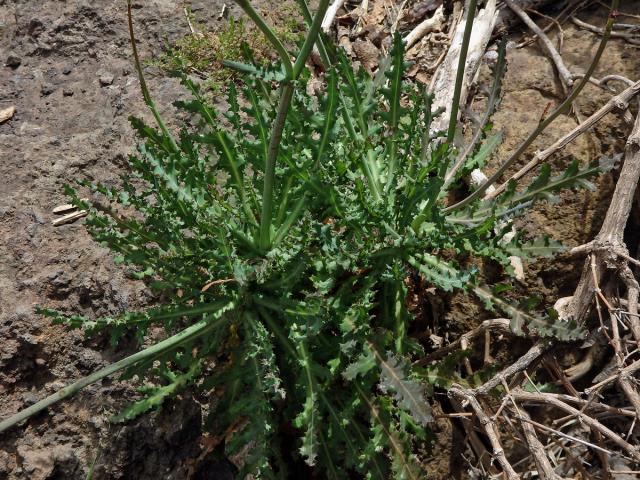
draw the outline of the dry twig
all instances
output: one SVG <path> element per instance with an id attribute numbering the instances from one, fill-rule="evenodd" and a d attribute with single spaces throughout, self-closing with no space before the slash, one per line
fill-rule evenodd
<path id="1" fill-rule="evenodd" d="M 639 80 L 619 94 L 613 97 L 595 113 L 575 128 L 546 149 L 536 153 L 532 159 L 516 173 L 493 191 L 489 193 L 484 197 L 487 199 L 494 198 L 503 192 L 506 188 L 510 180 L 519 180 L 530 171 L 553 154 L 567 145 L 591 128 L 608 113 L 616 109 L 624 111 L 628 108 L 629 103 L 633 97 L 640 93 L 640 82 Z"/>
<path id="2" fill-rule="evenodd" d="M 566 94 L 567 89 L 573 85 L 573 81 L 571 73 L 566 67 L 562 58 L 550 40 L 547 36 L 517 3 L 512 0 L 504 0 L 506 4 L 537 36 L 542 47 L 552 60 L 560 77 L 564 89 Z"/>
<path id="3" fill-rule="evenodd" d="M 510 463 L 507 459 L 499 439 L 499 432 L 494 422 L 483 410 L 475 395 L 471 394 L 468 390 L 464 390 L 460 388 L 453 387 L 449 391 L 449 395 L 469 403 L 477 417 L 483 427 L 492 446 L 493 454 L 499 463 L 508 480 L 517 480 L 521 478 L 515 471 Z"/>
<path id="4" fill-rule="evenodd" d="M 430 18 L 426 19 L 415 27 L 404 39 L 407 51 L 409 49 L 428 33 L 441 29 L 444 23 L 444 11 L 443 6 L 439 6 Z"/>
<path id="5" fill-rule="evenodd" d="M 613 38 L 623 38 L 631 44 L 636 45 L 640 45 L 640 36 L 636 34 L 626 32 L 612 31 L 610 36 Z M 573 23 L 580 27 L 584 29 L 601 35 L 603 34 L 603 30 L 596 26 L 583 21 L 573 16 L 572 18 Z"/>

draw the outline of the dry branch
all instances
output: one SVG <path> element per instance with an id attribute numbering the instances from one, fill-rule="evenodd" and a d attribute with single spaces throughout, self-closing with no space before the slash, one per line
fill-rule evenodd
<path id="1" fill-rule="evenodd" d="M 542 47 L 552 60 L 560 77 L 563 87 L 565 90 L 573 85 L 573 81 L 571 73 L 566 67 L 562 58 L 547 36 L 518 4 L 518 3 L 512 0 L 504 0 L 507 6 L 537 35 L 539 42 Z"/>
<path id="2" fill-rule="evenodd" d="M 475 396 L 468 391 L 454 387 L 449 390 L 449 395 L 469 403 L 485 431 L 493 449 L 493 453 L 503 470 L 508 480 L 519 480 L 520 476 L 515 471 L 506 457 L 504 450 L 500 442 L 499 433 L 494 421 L 486 414 Z"/>
<path id="3" fill-rule="evenodd" d="M 404 39 L 407 51 L 410 48 L 428 33 L 438 30 L 444 25 L 444 12 L 443 5 L 437 8 L 432 17 L 426 19 L 415 27 Z"/>
<path id="4" fill-rule="evenodd" d="M 624 38 L 628 42 L 635 45 L 640 45 L 640 35 L 626 32 L 612 31 L 610 36 L 613 38 Z M 572 17 L 572 22 L 579 27 L 592 32 L 602 35 L 603 31 L 601 28 L 583 21 L 575 17 Z"/>
<path id="5" fill-rule="evenodd" d="M 579 321 L 583 320 L 592 302 L 592 294 L 596 285 L 595 281 L 599 282 L 608 264 L 613 268 L 619 268 L 626 262 L 615 253 L 619 251 L 629 255 L 623 237 L 624 231 L 633 203 L 635 190 L 640 179 L 640 114 L 639 114 L 627 143 L 624 162 L 610 205 L 599 233 L 593 241 L 588 244 L 571 250 L 576 253 L 590 251 L 596 255 L 598 262 L 595 279 L 591 272 L 590 266 L 586 265 L 569 309 L 572 317 Z M 630 318 L 630 322 L 637 324 L 632 328 L 636 340 L 640 345 L 640 328 L 637 317 Z M 636 82 L 633 87 L 640 88 L 640 82 Z"/>
<path id="6" fill-rule="evenodd" d="M 631 445 L 620 436 L 598 421 L 560 400 L 554 396 L 542 393 L 531 393 L 517 390 L 512 392 L 513 398 L 517 401 L 533 401 L 551 406 L 576 416 L 580 421 L 599 432 L 604 436 L 621 448 L 636 460 L 640 461 L 640 447 Z"/>
<path id="7" fill-rule="evenodd" d="M 610 376 L 599 382 L 591 387 L 587 388 L 584 392 L 589 395 L 594 392 L 599 390 L 611 383 L 615 382 L 620 375 L 630 374 L 639 370 L 640 370 L 640 360 L 638 360 L 625 367 L 618 373 Z"/>
<path id="8" fill-rule="evenodd" d="M 533 346 L 522 356 L 514 363 L 497 374 L 491 379 L 479 387 L 476 388 L 471 392 L 475 395 L 485 395 L 489 393 L 499 385 L 509 380 L 514 375 L 525 370 L 527 368 L 534 362 L 549 348 L 547 344 L 539 342 Z"/>
<path id="9" fill-rule="evenodd" d="M 544 150 L 537 152 L 531 160 L 516 173 L 492 192 L 488 193 L 484 198 L 494 198 L 505 190 L 510 180 L 518 180 L 542 162 L 549 158 L 550 156 L 570 143 L 578 137 L 590 129 L 607 114 L 615 109 L 625 111 L 628 107 L 629 103 L 633 97 L 640 93 L 640 81 L 634 83 L 618 95 L 614 96 L 596 112 L 583 122 L 553 144 Z"/>
<path id="10" fill-rule="evenodd" d="M 561 480 L 560 476 L 556 474 L 547 456 L 545 448 L 539 440 L 531 423 L 531 420 L 528 413 L 519 408 L 518 413 L 518 417 L 521 421 L 521 425 L 531 453 L 538 469 L 541 480 Z"/>
<path id="11" fill-rule="evenodd" d="M 485 320 L 479 326 L 468 332 L 462 335 L 456 340 L 450 344 L 435 351 L 435 352 L 428 354 L 417 362 L 418 365 L 425 365 L 442 358 L 455 351 L 460 347 L 462 343 L 468 343 L 483 332 L 488 332 L 494 330 L 501 331 L 507 333 L 511 333 L 510 324 L 510 319 L 500 318 L 499 319 Z"/>
<path id="12" fill-rule="evenodd" d="M 581 407 L 581 411 L 589 411 L 593 410 L 598 411 L 604 411 L 612 413 L 616 415 L 627 416 L 632 417 L 636 415 L 633 411 L 626 409 L 614 407 L 595 401 L 592 399 L 588 400 L 570 395 L 555 393 L 544 393 L 545 397 L 552 397 L 564 402 L 577 405 Z"/>
<path id="13" fill-rule="evenodd" d="M 500 9 L 496 25 L 497 28 L 508 28 L 518 24 L 521 20 L 511 9 Z M 545 6 L 545 5 L 553 3 L 554 0 L 518 0 L 517 3 L 523 10 L 539 9 Z"/>
<path id="14" fill-rule="evenodd" d="M 322 32 L 328 33 L 332 25 L 338 11 L 343 5 L 346 0 L 335 0 L 327 10 L 323 19 L 321 26 Z"/>
<path id="15" fill-rule="evenodd" d="M 479 12 L 475 19 L 464 19 L 457 26 L 450 47 L 444 60 L 435 75 L 433 87 L 431 91 L 434 96 L 433 110 L 443 109 L 443 113 L 432 121 L 431 132 L 446 131 L 451 115 L 455 81 L 462 43 L 463 35 L 467 21 L 474 22 L 466 63 L 465 74 L 459 104 L 465 106 L 471 82 L 476 74 L 481 59 L 484 54 L 494 28 L 496 17 L 496 0 L 489 0 L 485 8 Z"/>

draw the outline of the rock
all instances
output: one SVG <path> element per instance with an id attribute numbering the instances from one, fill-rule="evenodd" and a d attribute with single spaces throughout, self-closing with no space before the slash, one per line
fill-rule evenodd
<path id="1" fill-rule="evenodd" d="M 23 402 L 26 407 L 33 405 L 38 402 L 38 398 L 34 393 L 30 392 L 27 392 L 22 395 Z"/>
<path id="2" fill-rule="evenodd" d="M 38 226 L 38 225 L 34 223 L 27 226 L 26 229 L 27 234 L 31 237 L 35 236 L 37 232 Z"/>
<path id="3" fill-rule="evenodd" d="M 99 81 L 102 86 L 109 86 L 113 83 L 114 79 L 114 75 L 112 73 L 108 72 L 99 72 Z"/>
<path id="4" fill-rule="evenodd" d="M 364 40 L 357 39 L 353 44 L 353 51 L 355 52 L 356 56 L 366 70 L 372 72 L 377 65 L 380 55 L 379 49 L 368 39 Z"/>
<path id="5" fill-rule="evenodd" d="M 65 65 L 63 68 L 62 73 L 65 75 L 69 75 L 72 71 L 72 66 L 70 65 Z"/>
<path id="6" fill-rule="evenodd" d="M 74 92 L 72 89 L 68 88 L 64 88 L 63 91 L 63 96 L 67 97 L 72 96 L 73 96 Z"/>
<path id="7" fill-rule="evenodd" d="M 73 471 L 68 464 L 77 467 L 78 459 L 74 459 L 73 450 L 70 445 L 49 445 L 45 446 L 37 445 L 21 445 L 17 448 L 17 452 L 22 464 L 24 470 L 28 475 L 26 478 L 33 480 L 44 480 L 53 478 L 54 470 L 59 469 L 69 471 Z"/>
<path id="8" fill-rule="evenodd" d="M 10 119 L 13 117 L 16 111 L 16 107 L 14 106 L 10 106 L 10 107 L 0 110 L 0 124 L 1 124 Z"/>
<path id="9" fill-rule="evenodd" d="M 39 343 L 38 339 L 34 336 L 28 333 L 24 333 L 19 335 L 18 334 L 18 339 L 22 341 L 24 345 L 28 345 L 35 346 Z"/>
<path id="10" fill-rule="evenodd" d="M 84 349 L 78 354 L 77 364 L 78 368 L 86 372 L 91 372 L 97 369 L 103 364 L 101 355 L 97 352 L 93 350 L 88 349 Z"/>
<path id="11" fill-rule="evenodd" d="M 47 96 L 54 92 L 55 90 L 55 86 L 47 83 L 47 84 L 42 85 L 41 89 L 41 93 L 43 96 Z"/>
<path id="12" fill-rule="evenodd" d="M 11 53 L 12 54 L 9 54 L 6 60 L 5 65 L 9 67 L 14 69 L 18 68 L 21 64 L 22 61 L 21 58 L 16 55 Z"/>
<path id="13" fill-rule="evenodd" d="M 498 52 L 495 50 L 489 50 L 484 54 L 483 58 L 488 64 L 493 65 L 495 64 L 498 58 Z"/>

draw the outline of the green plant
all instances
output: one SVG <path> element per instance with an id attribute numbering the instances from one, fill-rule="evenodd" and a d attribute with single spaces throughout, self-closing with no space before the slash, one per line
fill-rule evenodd
<path id="1" fill-rule="evenodd" d="M 237 78 L 237 72 L 224 66 L 224 60 L 242 60 L 245 55 L 245 43 L 258 63 L 271 60 L 272 52 L 268 43 L 264 42 L 260 31 L 246 24 L 243 18 L 237 19 L 231 16 L 230 20 L 215 31 L 209 31 L 197 22 L 194 14 L 187 10 L 188 20 L 193 29 L 192 33 L 169 45 L 166 51 L 149 62 L 169 73 L 179 70 L 184 73 L 194 74 L 201 79 L 200 87 L 203 93 L 219 93 L 232 81 Z M 273 21 L 275 34 L 282 39 L 285 45 L 297 45 L 302 39 L 300 20 L 293 10 L 294 6 L 289 0 L 285 0 L 270 11 L 264 12 L 269 20 Z"/>
<path id="2" fill-rule="evenodd" d="M 487 306 L 512 316 L 514 331 L 544 338 L 575 339 L 582 334 L 576 326 L 530 310 L 531 302 L 514 305 L 501 297 L 504 285 L 485 286 L 474 265 L 477 258 L 499 263 L 509 273 L 509 256 L 551 255 L 561 247 L 548 239 L 505 239 L 515 217 L 562 188 L 591 187 L 588 178 L 600 173 L 602 166 L 572 164 L 564 174 L 552 179 L 548 167 L 523 191 L 513 187 L 492 201 L 473 200 L 465 209 L 445 210 L 447 198 L 464 188 L 463 175 L 487 158 L 497 143 L 491 139 L 473 150 L 449 180 L 444 178 L 456 159 L 455 150 L 442 133 L 430 137 L 431 97 L 404 80 L 403 41 L 396 35 L 387 65 L 372 79 L 363 71 L 354 72 L 348 58 L 319 36 L 319 26 L 329 1 L 322 0 L 313 22 L 304 2 L 300 2 L 310 29 L 293 63 L 285 46 L 246 0 L 237 1 L 272 44 L 281 61 L 274 65 L 228 63 L 243 73 L 241 90 L 230 84 L 227 112 L 221 113 L 208 104 L 200 88 L 183 72 L 177 71 L 193 100 L 176 104 L 197 119 L 174 136 L 164 124 L 149 94 L 132 40 L 144 98 L 159 124 L 157 130 L 134 118 L 132 123 L 143 142 L 119 188 L 83 183 L 103 200 L 85 203 L 71 187 L 66 188 L 74 203 L 90 212 L 87 223 L 94 238 L 116 252 L 118 261 L 136 267 L 135 277 L 143 279 L 166 300 L 161 306 L 112 318 L 90 319 L 42 309 L 43 314 L 88 333 L 109 330 L 113 343 L 132 330 L 143 344 L 150 326 L 161 325 L 172 336 L 85 378 L 0 424 L 1 431 L 87 385 L 122 369 L 124 379 L 137 375 L 154 381 L 154 386 L 142 389 L 143 397 L 114 418 L 121 422 L 136 417 L 187 387 L 215 393 L 218 402 L 209 424 L 214 431 L 227 431 L 226 453 L 243 454 L 241 476 L 290 478 L 303 463 L 325 478 L 348 478 L 357 472 L 365 478 L 423 478 L 416 452 L 431 441 L 428 428 L 432 418 L 428 397 L 434 385 L 443 386 L 459 379 L 456 370 L 461 354 L 425 369 L 412 366 L 423 353 L 423 346 L 408 334 L 411 318 L 406 303 L 406 278 L 416 271 L 440 291 L 463 290 L 477 294 Z M 316 43 L 327 67 L 324 93 L 310 96 L 305 87 L 311 75 L 303 66 Z M 498 83 L 505 63 L 502 46 L 495 75 Z M 117 206 L 138 212 L 124 217 Z"/>

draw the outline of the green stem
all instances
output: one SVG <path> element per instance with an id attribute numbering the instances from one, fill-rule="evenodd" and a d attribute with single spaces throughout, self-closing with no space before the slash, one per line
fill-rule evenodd
<path id="1" fill-rule="evenodd" d="M 481 186 L 470 195 L 459 202 L 444 209 L 443 213 L 447 213 L 464 207 L 482 196 L 487 189 L 500 178 L 507 169 L 521 156 L 543 131 L 559 116 L 568 110 L 576 98 L 588 83 L 596 68 L 608 42 L 615 19 L 613 12 L 617 10 L 620 0 L 612 0 L 611 5 L 611 12 L 607 21 L 599 47 L 587 71 L 580 82 L 571 93 L 544 121 L 540 122 L 538 126 L 518 148 L 504 164 Z"/>
<path id="2" fill-rule="evenodd" d="M 305 207 L 307 206 L 307 201 L 306 194 L 303 194 L 294 206 L 292 210 L 278 229 L 275 235 L 273 242 L 274 245 L 278 245 L 285 237 L 289 231 L 291 227 L 301 216 Z"/>
<path id="3" fill-rule="evenodd" d="M 231 170 L 231 176 L 240 195 L 243 208 L 248 219 L 255 225 L 257 225 L 257 223 L 248 198 L 244 184 L 243 177 L 235 158 L 233 149 L 228 145 L 224 133 L 219 130 L 214 130 L 214 134 L 218 140 L 221 149 Z"/>
<path id="4" fill-rule="evenodd" d="M 10 417 L 0 422 L 0 433 L 22 421 L 36 414 L 54 404 L 73 395 L 85 387 L 98 381 L 116 372 L 157 356 L 178 347 L 183 344 L 207 333 L 221 324 L 224 318 L 218 318 L 212 322 L 208 319 L 204 319 L 197 323 L 184 329 L 179 333 L 152 346 L 112 364 L 88 376 L 83 378 Z M 220 305 L 216 302 L 214 310 L 221 310 Z M 226 306 L 228 307 L 234 304 L 232 303 Z"/>
<path id="5" fill-rule="evenodd" d="M 168 130 L 158 111 L 147 87 L 142 68 L 137 49 L 133 26 L 132 13 L 132 5 L 131 0 L 127 0 L 128 25 L 131 45 L 134 57 L 135 66 L 139 79 L 140 86 L 144 101 L 151 111 L 157 123 L 165 136 L 169 141 L 172 150 L 175 154 L 180 151 L 173 137 Z"/>
<path id="6" fill-rule="evenodd" d="M 279 55 L 284 65 L 287 77 L 290 80 L 294 78 L 293 73 L 293 68 L 289 54 L 283 45 L 270 27 L 256 11 L 248 0 L 235 0 L 237 3 L 263 33 L 267 39 L 272 45 Z"/>
<path id="7" fill-rule="evenodd" d="M 468 50 L 477 4 L 477 0 L 470 0 L 469 2 L 464 33 L 461 48 L 453 95 L 451 112 L 447 136 L 447 142 L 452 144 L 457 126 L 457 117 L 459 109 L 459 103 L 461 94 L 465 71 Z"/>
<path id="8" fill-rule="evenodd" d="M 307 35 L 293 67 L 293 79 L 297 79 L 304 67 L 307 59 L 311 52 L 314 44 L 315 44 L 319 34 L 322 22 L 329 4 L 329 0 L 320 0 L 319 6 Z"/>
<path id="9" fill-rule="evenodd" d="M 475 148 L 485 132 L 485 127 L 488 123 L 490 118 L 493 113 L 498 102 L 501 90 L 503 77 L 506 66 L 505 55 L 506 57 L 506 36 L 500 43 L 498 47 L 498 58 L 496 65 L 493 71 L 494 80 L 492 86 L 487 102 L 487 107 L 482 119 L 471 140 L 465 148 L 459 155 L 450 171 L 446 173 L 444 190 L 448 190 L 449 185 L 453 180 L 457 172 L 464 165 L 467 158 Z"/>
<path id="10" fill-rule="evenodd" d="M 379 202 L 382 198 L 379 177 L 379 173 L 377 161 L 372 147 L 370 146 L 366 153 L 366 159 L 362 160 L 362 170 L 367 179 L 372 194 L 375 202 Z"/>
<path id="11" fill-rule="evenodd" d="M 262 212 L 260 222 L 260 228 L 259 247 L 263 250 L 267 250 L 271 243 L 271 233 L 275 176 L 276 161 L 287 116 L 291 102 L 295 86 L 291 83 L 285 83 L 281 88 L 281 95 L 277 115 L 275 119 L 271 134 L 265 168 L 262 204 Z"/>
<path id="12" fill-rule="evenodd" d="M 331 64 L 331 62 L 322 38 L 322 36 L 320 33 L 318 40 L 317 45 L 320 56 L 325 68 L 328 69 Z M 305 0 L 295 0 L 301 11 L 304 21 L 308 27 L 312 26 L 313 20 L 307 4 Z"/>
<path id="13" fill-rule="evenodd" d="M 401 444 L 392 431 L 388 428 L 386 423 L 381 417 L 377 407 L 371 402 L 372 395 L 364 392 L 361 386 L 354 381 L 353 384 L 365 406 L 370 410 L 371 417 L 380 427 L 384 433 L 389 443 L 389 447 L 393 450 L 401 464 L 402 471 L 407 474 L 402 478 L 408 478 L 411 480 L 418 480 L 414 472 L 408 457 L 405 454 Z"/>

